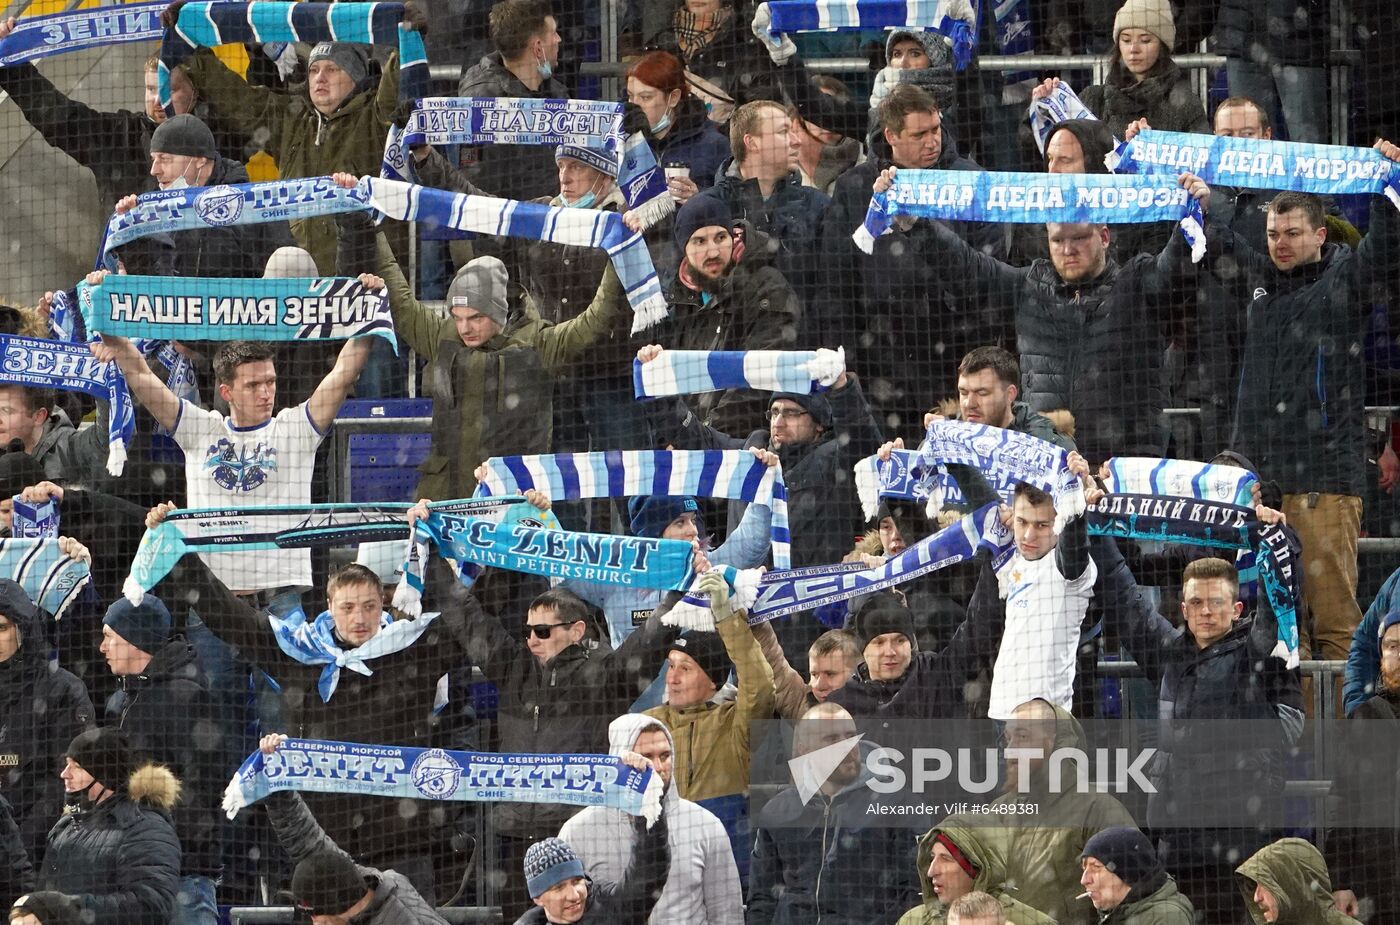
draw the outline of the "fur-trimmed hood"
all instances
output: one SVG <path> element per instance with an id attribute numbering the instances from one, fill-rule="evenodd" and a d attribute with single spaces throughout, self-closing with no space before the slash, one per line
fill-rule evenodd
<path id="1" fill-rule="evenodd" d="M 182 785 L 179 779 L 165 766 L 154 764 L 145 764 L 134 771 L 128 780 L 127 794 L 133 801 L 169 813 L 180 800 Z"/>

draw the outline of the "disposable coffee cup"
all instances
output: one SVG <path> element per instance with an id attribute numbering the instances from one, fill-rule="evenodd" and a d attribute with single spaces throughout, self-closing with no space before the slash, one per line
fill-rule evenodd
<path id="1" fill-rule="evenodd" d="M 677 162 L 664 164 L 664 170 L 667 181 L 681 178 L 686 179 L 690 178 L 691 171 L 689 165 Z"/>

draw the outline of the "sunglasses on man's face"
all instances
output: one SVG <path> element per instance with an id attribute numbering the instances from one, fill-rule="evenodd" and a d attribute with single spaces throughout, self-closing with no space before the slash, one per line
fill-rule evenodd
<path id="1" fill-rule="evenodd" d="M 568 627 L 579 621 L 569 621 L 569 622 L 550 624 L 527 624 L 527 634 L 533 633 L 536 638 L 543 639 L 549 639 L 553 631 L 558 628 Z"/>

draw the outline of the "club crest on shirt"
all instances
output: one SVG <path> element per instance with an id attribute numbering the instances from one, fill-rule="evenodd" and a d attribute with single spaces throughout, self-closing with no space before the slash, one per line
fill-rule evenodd
<path id="1" fill-rule="evenodd" d="M 251 451 L 240 453 L 238 447 L 227 438 L 220 438 L 218 442 L 208 448 L 204 465 L 218 486 L 230 491 L 252 491 L 265 483 L 270 473 L 277 470 L 277 449 L 259 441 Z"/>

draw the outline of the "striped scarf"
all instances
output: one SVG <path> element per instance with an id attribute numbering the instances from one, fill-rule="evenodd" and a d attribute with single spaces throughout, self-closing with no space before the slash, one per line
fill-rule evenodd
<path id="1" fill-rule="evenodd" d="M 0 68 L 35 61 L 50 56 L 97 47 L 153 40 L 161 35 L 160 14 L 169 5 L 163 0 L 148 2 L 112 5 L 20 19 L 9 36 L 0 41 Z"/>
<path id="2" fill-rule="evenodd" d="M 820 349 L 813 351 L 711 351 L 663 350 L 660 355 L 644 364 L 634 359 L 633 377 L 635 396 L 640 399 L 737 389 L 807 394 L 826 390 L 844 373 L 844 349 L 832 350 Z"/>
<path id="3" fill-rule="evenodd" d="M 485 462 L 488 472 L 477 486 L 477 498 L 522 493 L 533 488 L 544 492 L 554 501 L 651 495 L 713 497 L 762 505 L 770 508 L 774 568 L 790 569 L 790 545 L 786 491 L 780 464 L 769 467 L 744 450 L 673 450 L 669 451 L 624 451 L 526 456 L 494 457 Z"/>
<path id="4" fill-rule="evenodd" d="M 952 40 L 954 66 L 961 72 L 970 63 L 975 42 L 976 10 L 968 3 L 955 0 L 769 0 L 768 5 L 771 17 L 769 40 L 775 46 L 779 43 L 778 35 L 786 32 L 881 29 L 936 31 Z"/>
<path id="5" fill-rule="evenodd" d="M 558 208 L 535 203 L 460 194 L 379 178 L 363 178 L 360 185 L 368 190 L 368 202 L 391 218 L 491 235 L 606 249 L 634 312 L 633 334 L 650 327 L 667 317 L 667 306 L 649 253 L 641 235 L 630 231 L 617 213 L 598 210 Z"/>
<path id="6" fill-rule="evenodd" d="M 162 38 L 158 69 L 159 100 L 169 116 L 174 114 L 171 99 L 170 70 L 185 61 L 195 49 L 233 43 L 328 42 L 393 45 L 399 50 L 400 100 L 412 100 L 426 94 L 429 85 L 428 64 L 422 33 L 400 26 L 405 6 L 397 2 L 339 3 L 220 0 L 193 0 L 182 5 L 175 27 L 166 30 Z"/>
<path id="7" fill-rule="evenodd" d="M 21 585 L 31 601 L 56 619 L 61 618 L 68 606 L 87 583 L 90 576 L 88 563 L 68 556 L 62 552 L 57 539 L 9 538 L 0 540 L 0 575 Z"/>

